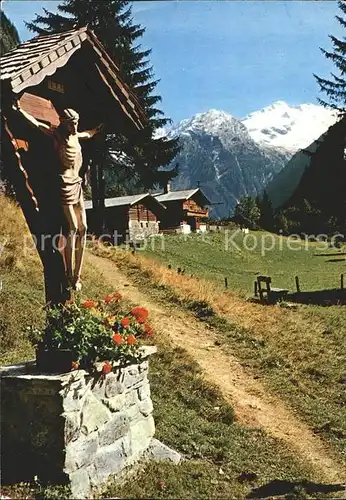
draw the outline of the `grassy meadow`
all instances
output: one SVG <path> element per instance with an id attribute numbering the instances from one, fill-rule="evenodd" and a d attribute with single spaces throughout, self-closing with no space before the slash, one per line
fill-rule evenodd
<path id="1" fill-rule="evenodd" d="M 158 338 L 159 353 L 153 361 L 150 375 L 158 438 L 182 452 L 187 459 L 181 465 L 163 464 L 153 464 L 143 470 L 138 481 L 131 480 L 120 485 L 112 484 L 103 496 L 138 497 L 148 496 L 163 497 L 202 497 L 209 498 L 215 496 L 243 498 L 252 488 L 265 484 L 279 477 L 291 484 L 294 497 L 305 491 L 300 485 L 303 479 L 318 480 L 274 440 L 261 431 L 243 428 L 234 421 L 232 408 L 224 402 L 217 390 L 204 382 L 199 368 L 186 354 L 184 349 L 175 349 Z M 0 201 L 0 236 L 3 247 L 0 258 L 0 273 L 2 284 L 0 299 L 1 364 L 9 364 L 34 358 L 33 349 L 27 339 L 26 327 L 33 324 L 44 325 L 44 293 L 41 264 L 34 250 L 23 253 L 23 236 L 29 234 L 19 208 L 2 195 Z M 30 484 L 2 485 L 2 494 L 14 498 L 69 498 L 69 493 L 66 488 L 53 485 L 47 488 L 36 481 Z M 102 297 L 111 290 L 96 270 L 85 267 L 83 296 L 97 298 Z"/>
<path id="2" fill-rule="evenodd" d="M 272 277 L 274 287 L 285 288 L 295 292 L 295 276 L 299 276 L 301 291 L 310 291 L 340 288 L 340 275 L 346 272 L 346 246 L 340 249 L 330 248 L 326 242 L 309 242 L 291 239 L 262 231 L 252 231 L 246 236 L 238 230 L 231 230 L 227 232 L 183 235 L 167 235 L 155 238 L 144 246 L 141 253 L 149 257 L 172 267 L 184 269 L 186 274 L 214 281 L 222 287 L 224 286 L 224 278 L 227 277 L 229 289 L 249 297 L 253 292 L 253 285 L 257 275 L 267 275 Z"/>
<path id="3" fill-rule="evenodd" d="M 310 496 L 308 482 L 304 484 L 303 475 L 307 479 L 311 477 L 308 471 L 303 472 L 302 466 L 278 442 L 259 429 L 243 427 L 235 421 L 231 407 L 225 403 L 218 390 L 205 382 L 200 367 L 187 356 L 183 348 L 172 348 L 168 343 L 158 341 L 159 354 L 153 358 L 150 371 L 150 378 L 154 408 L 154 416 L 157 427 L 156 437 L 183 454 L 185 460 L 177 465 L 166 463 L 154 463 L 140 472 L 137 481 L 130 481 L 119 487 L 111 486 L 106 493 L 122 498 L 211 498 L 242 499 L 262 486 L 268 495 L 277 494 L 281 489 L 275 483 L 278 478 L 288 485 L 288 498 L 296 499 L 321 496 L 321 490 Z"/>
<path id="4" fill-rule="evenodd" d="M 120 484 L 111 484 L 100 497 L 135 498 L 244 498 L 257 488 L 264 487 L 269 494 L 273 494 L 283 487 L 287 493 L 287 498 L 325 498 L 335 495 L 315 484 L 324 481 L 300 462 L 278 441 L 259 429 L 243 427 L 235 421 L 232 407 L 224 401 L 217 389 L 205 381 L 200 368 L 187 354 L 183 348 L 173 348 L 165 339 L 157 338 L 158 354 L 152 358 L 150 377 L 158 439 L 184 454 L 185 460 L 177 465 L 166 463 L 143 466 L 138 472 L 138 476 Z M 23 235 L 28 235 L 25 223 L 18 207 L 1 195 L 0 200 L 0 242 L 4 245 L 0 258 L 0 275 L 2 282 L 0 299 L 1 364 L 13 363 L 33 358 L 34 352 L 27 339 L 26 327 L 32 324 L 42 325 L 44 320 L 44 294 L 41 265 L 35 251 L 23 254 Z M 138 283 L 143 285 L 149 293 L 156 294 L 158 300 L 169 300 L 178 307 L 186 307 L 193 311 L 193 294 L 201 296 L 201 290 L 206 289 L 203 281 L 195 280 L 195 286 L 189 296 L 179 302 L 177 291 L 173 302 L 171 291 L 166 298 L 161 293 L 166 294 L 168 289 L 159 284 L 159 277 L 151 274 L 148 269 L 153 269 L 152 261 L 148 259 L 148 268 L 141 267 L 137 259 L 128 252 L 121 252 L 121 259 L 117 258 L 117 263 L 130 273 L 136 273 Z M 51 498 L 64 499 L 70 497 L 67 488 L 54 485 L 47 487 L 40 484 L 39 480 L 29 484 L 2 485 L 1 493 L 11 498 L 46 499 Z M 220 340 L 228 338 L 225 332 L 231 332 L 230 341 L 238 343 L 244 353 L 240 359 L 252 362 L 258 335 L 236 326 L 230 330 L 228 325 L 216 324 L 211 327 L 220 330 Z M 100 298 L 111 290 L 96 269 L 85 266 L 83 297 Z M 339 327 L 336 319 L 331 317 L 329 334 L 318 338 L 321 345 L 309 347 L 308 341 L 304 344 L 307 356 L 312 351 L 314 361 L 320 349 L 326 349 L 340 342 L 336 334 Z M 318 389 L 318 396 L 331 383 L 334 376 L 331 360 L 335 352 L 331 350 L 326 364 L 329 368 L 326 385 Z M 156 272 L 162 271 L 174 286 L 174 277 L 184 283 L 187 278 L 167 270 L 165 266 L 156 266 Z M 277 369 L 276 363 L 262 366 L 263 374 Z M 283 343 L 282 352 L 276 356 L 280 358 L 288 347 Z M 269 350 L 274 352 L 274 345 L 267 339 Z M 313 389 L 309 387 L 306 398 Z M 214 320 L 219 321 L 216 314 Z"/>
<path id="5" fill-rule="evenodd" d="M 147 293 L 151 293 L 156 300 L 179 305 L 192 312 L 202 321 L 207 323 L 218 334 L 220 346 L 237 357 L 243 366 L 247 367 L 267 385 L 268 391 L 276 394 L 302 418 L 307 422 L 314 432 L 331 444 L 341 459 L 345 459 L 344 442 L 346 435 L 346 422 L 344 386 L 344 362 L 346 323 L 346 307 L 335 305 L 327 307 L 306 305 L 297 305 L 287 308 L 285 303 L 274 306 L 266 306 L 246 300 L 230 290 L 221 290 L 219 284 L 213 279 L 205 279 L 194 276 L 178 274 L 176 269 L 168 269 L 166 263 L 161 264 L 157 261 L 138 252 L 134 256 L 129 252 L 109 248 L 99 251 L 113 260 Z M 178 264 L 184 266 L 182 259 Z"/>
<path id="6" fill-rule="evenodd" d="M 0 295 L 0 364 L 6 364 L 34 358 L 34 350 L 28 341 L 26 328 L 31 325 L 40 327 L 44 321 L 44 287 L 42 267 L 37 253 L 30 242 L 30 236 L 26 223 L 18 206 L 4 196 L 0 194 L 0 280 L 2 284 Z M 85 294 L 98 298 L 102 297 L 105 292 L 110 291 L 105 286 L 95 270 L 86 268 L 84 278 Z"/>

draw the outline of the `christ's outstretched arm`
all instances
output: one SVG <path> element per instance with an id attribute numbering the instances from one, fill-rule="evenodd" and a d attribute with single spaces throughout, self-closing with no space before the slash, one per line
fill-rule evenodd
<path id="1" fill-rule="evenodd" d="M 103 126 L 103 124 L 99 124 L 95 129 L 88 130 L 83 132 L 79 132 L 78 134 L 78 138 L 81 139 L 89 139 L 93 137 L 95 135 L 100 132 Z"/>
<path id="2" fill-rule="evenodd" d="M 18 112 L 22 114 L 30 124 L 39 129 L 43 132 L 48 135 L 52 134 L 52 128 L 48 125 L 42 122 L 41 122 L 31 115 L 22 109 L 18 101 L 13 105 L 13 109 Z"/>

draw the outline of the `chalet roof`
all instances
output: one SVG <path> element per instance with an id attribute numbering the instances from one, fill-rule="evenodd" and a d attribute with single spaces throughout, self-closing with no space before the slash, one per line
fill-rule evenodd
<path id="1" fill-rule="evenodd" d="M 172 191 L 167 193 L 161 194 L 154 194 L 154 195 L 159 202 L 162 203 L 173 201 L 183 200 L 187 200 L 191 198 L 195 195 L 198 194 L 204 198 L 204 204 L 206 205 L 210 205 L 211 203 L 201 190 L 200 188 L 195 188 L 195 189 L 176 191 Z"/>
<path id="2" fill-rule="evenodd" d="M 166 208 L 155 198 L 151 194 L 147 193 L 140 194 L 127 196 L 109 198 L 105 199 L 105 207 L 130 206 L 134 205 L 139 202 L 149 197 L 160 205 L 162 209 Z M 85 200 L 85 207 L 88 211 L 88 209 L 92 209 L 93 205 L 91 200 Z"/>
<path id="3" fill-rule="evenodd" d="M 41 35 L 20 45 L 15 49 L 2 56 L 0 62 L 0 77 L 2 82 L 9 82 L 11 89 L 14 93 L 20 93 L 26 88 L 38 85 L 48 76 L 52 75 L 61 67 L 65 65 L 73 54 L 85 45 L 89 45 L 94 50 L 102 67 L 103 71 L 97 66 L 101 77 L 124 112 L 140 130 L 147 119 L 135 95 L 125 83 L 121 81 L 119 68 L 107 53 L 103 46 L 92 31 L 85 26 L 68 31 L 55 34 Z M 104 78 L 106 71 L 108 78 Z"/>

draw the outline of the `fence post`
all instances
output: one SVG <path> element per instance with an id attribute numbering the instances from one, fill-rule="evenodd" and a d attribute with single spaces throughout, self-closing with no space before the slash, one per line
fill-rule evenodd
<path id="1" fill-rule="evenodd" d="M 297 276 L 295 276 L 295 281 L 297 293 L 300 293 L 301 289 L 300 291 L 299 277 Z"/>
<path id="2" fill-rule="evenodd" d="M 254 294 L 256 298 L 258 295 L 258 283 L 256 280 L 254 283 Z"/>
<path id="3" fill-rule="evenodd" d="M 226 276 L 224 279 L 225 288 L 227 289 L 228 287 L 228 280 Z"/>

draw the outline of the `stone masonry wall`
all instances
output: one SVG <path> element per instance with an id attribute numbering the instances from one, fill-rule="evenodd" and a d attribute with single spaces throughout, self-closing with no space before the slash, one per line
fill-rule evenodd
<path id="1" fill-rule="evenodd" d="M 149 237 L 150 236 L 155 235 L 159 233 L 159 223 L 155 221 L 141 222 L 143 223 L 133 220 L 129 220 L 129 237 L 130 241 L 139 241 Z"/>
<path id="2" fill-rule="evenodd" d="M 60 375 L 52 375 L 29 373 L 28 366 L 18 365 L 2 370 L 2 416 L 1 420 L 3 483 L 9 478 L 16 481 L 31 480 L 36 474 L 41 480 L 55 483 L 70 483 L 73 498 L 88 498 L 91 494 L 92 488 L 102 485 L 109 477 L 115 475 L 139 459 L 148 448 L 155 431 L 154 421 L 152 415 L 153 409 L 148 378 L 148 356 L 157 350 L 153 347 L 146 347 L 142 363 L 117 368 L 106 376 L 92 376 L 83 370 Z"/>

